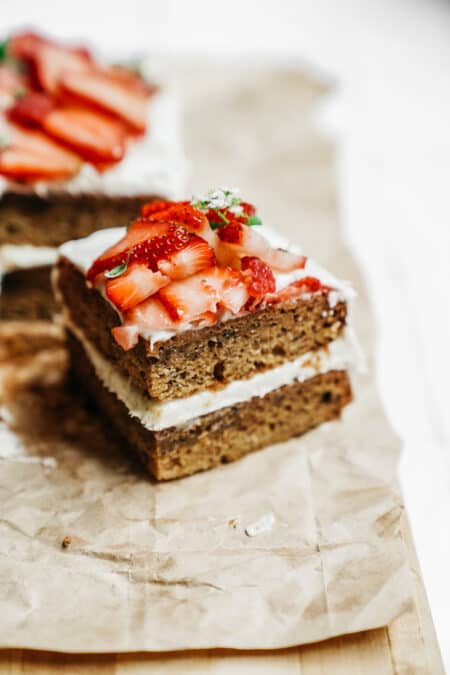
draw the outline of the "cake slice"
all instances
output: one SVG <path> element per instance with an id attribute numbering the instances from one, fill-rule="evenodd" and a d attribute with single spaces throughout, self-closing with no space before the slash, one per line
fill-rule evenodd
<path id="1" fill-rule="evenodd" d="M 128 64 L 111 64 L 82 46 L 65 45 L 38 34 L 27 32 L 14 34 L 3 44 L 0 60 L 0 272 L 3 278 L 0 306 L 0 320 L 48 319 L 55 311 L 49 280 L 51 265 L 56 261 L 56 248 L 66 241 L 83 237 L 100 228 L 123 225 L 134 218 L 143 204 L 156 197 L 173 198 L 183 189 L 185 162 L 180 149 L 175 101 L 169 86 L 154 82 L 147 62 Z"/>
<path id="2" fill-rule="evenodd" d="M 137 451 L 156 480 L 177 478 L 239 458 L 249 452 L 301 434 L 323 422 L 338 417 L 352 396 L 348 368 L 356 357 L 348 326 L 348 301 L 353 292 L 347 283 L 338 281 L 294 247 L 280 247 L 275 233 L 263 225 L 253 206 L 243 201 L 235 190 L 222 189 L 190 202 L 156 202 L 143 206 L 141 216 L 128 227 L 103 230 L 79 240 L 66 243 L 60 249 L 53 282 L 63 308 L 63 321 L 67 332 L 73 375 L 129 445 Z"/>

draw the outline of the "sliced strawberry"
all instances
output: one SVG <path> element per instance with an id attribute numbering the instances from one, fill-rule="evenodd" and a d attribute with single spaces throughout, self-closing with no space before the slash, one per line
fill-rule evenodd
<path id="1" fill-rule="evenodd" d="M 190 240 L 186 247 L 169 255 L 166 259 L 161 259 L 157 264 L 160 271 L 172 279 L 175 280 L 183 279 L 215 264 L 215 254 L 213 250 L 204 239 L 192 234 Z"/>
<path id="2" fill-rule="evenodd" d="M 76 72 L 68 71 L 62 75 L 60 82 L 63 91 L 87 104 L 101 109 L 122 119 L 135 130 L 139 132 L 145 132 L 147 121 L 147 97 L 130 90 L 103 72 L 93 70 L 89 72 Z"/>
<path id="3" fill-rule="evenodd" d="M 167 202 L 168 206 L 162 210 L 152 204 L 146 205 L 142 209 L 142 214 L 149 219 L 166 220 L 181 225 L 189 231 L 205 239 L 211 246 L 215 246 L 216 242 L 216 236 L 214 232 L 211 228 L 208 219 L 204 213 L 187 202 L 183 202 L 173 203 Z M 165 202 L 161 201 L 161 205 Z"/>
<path id="4" fill-rule="evenodd" d="M 23 31 L 25 32 L 18 33 L 10 37 L 8 41 L 8 53 L 16 58 L 25 60 L 27 61 L 33 58 L 39 46 L 43 44 L 48 44 L 49 40 L 31 31 Z"/>
<path id="5" fill-rule="evenodd" d="M 324 285 L 320 280 L 314 277 L 305 277 L 293 282 L 284 288 L 276 292 L 267 294 L 264 299 L 267 304 L 274 304 L 286 301 L 300 296 L 306 293 L 329 292 L 327 291 L 333 290 L 328 286 Z"/>
<path id="6" fill-rule="evenodd" d="M 120 276 L 107 281 L 105 287 L 106 297 L 122 312 L 142 302 L 163 287 L 170 283 L 171 279 L 159 272 L 153 272 L 149 268 L 142 264 L 134 264 L 128 268 L 128 270 Z"/>
<path id="7" fill-rule="evenodd" d="M 260 258 L 274 269 L 285 272 L 304 268 L 307 257 L 279 249 L 272 248 L 265 238 L 252 228 L 238 222 L 234 222 L 217 229 L 218 240 L 217 255 L 219 263 L 237 268 L 239 267 L 239 259 L 245 256 L 255 256 Z"/>
<path id="8" fill-rule="evenodd" d="M 138 326 L 134 325 L 124 325 L 112 328 L 112 332 L 113 336 L 118 344 L 126 351 L 132 348 L 138 343 L 139 335 L 139 331 Z"/>
<path id="9" fill-rule="evenodd" d="M 192 322 L 199 321 L 206 312 L 216 314 L 219 298 L 217 293 L 213 287 L 208 284 L 208 279 L 201 273 L 180 281 L 174 281 L 168 286 L 162 289 L 158 294 L 161 301 L 164 305 L 170 316 L 175 321 Z"/>
<path id="10" fill-rule="evenodd" d="M 107 75 L 112 79 L 116 81 L 126 88 L 135 93 L 147 97 L 154 93 L 156 91 L 157 87 L 151 84 L 138 73 L 124 66 L 116 65 L 117 66 L 112 66 L 107 69 Z"/>
<path id="11" fill-rule="evenodd" d="M 62 76 L 68 72 L 76 74 L 88 71 L 93 67 L 92 63 L 85 50 L 69 48 L 50 42 L 42 42 L 37 44 L 30 59 L 33 63 L 36 77 L 43 90 L 50 94 L 54 95 L 58 95 Z"/>
<path id="12" fill-rule="evenodd" d="M 11 67 L 7 64 L 0 64 L 0 93 L 9 96 L 12 102 L 16 95 L 24 93 L 27 90 L 28 82 L 26 78 L 16 70 Z"/>
<path id="13" fill-rule="evenodd" d="M 55 108 L 53 100 L 47 94 L 39 92 L 30 92 L 18 99 L 7 111 L 8 117 L 10 120 L 26 126 L 35 127 L 41 127 L 46 116 Z"/>
<path id="14" fill-rule="evenodd" d="M 130 264 L 137 262 L 143 263 L 154 271 L 158 271 L 158 262 L 173 253 L 186 247 L 193 236 L 182 228 L 164 223 L 148 223 L 144 225 L 141 220 L 139 225 L 135 223 L 120 242 L 100 256 L 92 265 L 87 274 L 87 280 L 92 283 L 98 275 L 126 262 Z"/>
<path id="15" fill-rule="evenodd" d="M 176 321 L 182 320 L 188 322 L 193 322 L 204 318 L 206 312 L 216 314 L 218 307 L 222 307 L 234 313 L 238 313 L 245 304 L 248 298 L 248 292 L 245 285 L 241 279 L 240 274 L 230 269 L 213 266 L 195 275 L 181 281 L 174 282 L 160 291 L 159 296 L 172 318 Z"/>
<path id="16" fill-rule="evenodd" d="M 72 149 L 85 159 L 94 163 L 99 162 L 117 162 L 124 156 L 126 139 L 124 131 L 120 124 L 99 113 L 79 108 L 71 108 L 67 107 L 50 112 L 42 121 L 42 126 L 47 133 Z"/>
<path id="17" fill-rule="evenodd" d="M 276 281 L 272 269 L 262 259 L 255 257 L 248 257 L 246 256 L 241 259 L 241 268 L 243 272 L 243 276 L 250 296 L 258 302 L 268 293 L 274 293 L 276 289 Z"/>
<path id="18" fill-rule="evenodd" d="M 153 296 L 131 309 L 125 314 L 126 324 L 135 325 L 140 329 L 145 330 L 172 330 L 177 328 L 177 324 L 172 319 L 158 296 Z"/>
<path id="19" fill-rule="evenodd" d="M 142 205 L 141 209 L 141 213 L 142 217 L 147 218 L 155 214 L 160 212 L 165 211 L 170 207 L 178 203 L 173 201 L 167 200 L 159 200 L 159 199 Z M 183 204 L 188 202 L 182 202 Z"/>
<path id="20" fill-rule="evenodd" d="M 32 131 L 27 131 L 11 126 L 11 144 L 0 151 L 0 174 L 14 180 L 63 179 L 74 175 L 79 168 L 80 163 L 77 157 L 59 146 L 40 132 Z"/>

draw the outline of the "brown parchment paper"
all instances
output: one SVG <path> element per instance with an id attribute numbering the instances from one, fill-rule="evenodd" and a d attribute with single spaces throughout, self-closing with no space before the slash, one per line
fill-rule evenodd
<path id="1" fill-rule="evenodd" d="M 179 481 L 156 486 L 121 451 L 120 443 L 83 400 L 81 392 L 70 394 L 62 386 L 24 391 L 3 407 L 0 429 L 0 646 L 91 652 L 226 647 L 242 649 L 280 647 L 326 639 L 331 636 L 384 625 L 410 607 L 409 573 L 400 532 L 402 505 L 394 486 L 399 445 L 382 412 L 371 374 L 355 380 L 356 401 L 345 412 L 342 422 L 328 424 L 302 438 L 251 455 L 236 463 Z M 193 161 L 192 191 L 215 185 L 238 184 L 249 199 L 259 204 L 266 221 L 274 223 L 338 275 L 352 279 L 360 292 L 355 312 L 357 330 L 370 360 L 374 331 L 361 279 L 338 231 L 332 144 L 314 128 L 313 115 L 327 88 L 324 83 L 296 71 L 257 69 L 240 65 L 210 68 L 192 62 L 177 68 L 184 96 L 186 148 Z M 244 529 L 270 512 L 275 518 L 272 529 L 251 538 Z"/>

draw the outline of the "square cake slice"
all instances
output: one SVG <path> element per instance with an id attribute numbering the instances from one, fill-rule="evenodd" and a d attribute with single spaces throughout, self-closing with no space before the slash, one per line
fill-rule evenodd
<path id="1" fill-rule="evenodd" d="M 61 246 L 53 280 L 56 293 L 63 307 L 63 322 L 67 331 L 73 375 L 131 448 L 136 450 L 153 476 L 160 480 L 182 477 L 233 460 L 259 448 L 297 436 L 323 422 L 337 418 L 352 396 L 348 370 L 357 355 L 348 325 L 348 302 L 354 292 L 346 282 L 340 282 L 293 247 L 281 246 L 276 234 L 261 223 L 252 204 L 242 201 L 235 190 L 217 190 L 193 202 L 154 202 L 144 206 L 140 217 L 127 228 L 106 229 Z"/>
<path id="2" fill-rule="evenodd" d="M 174 198 L 183 191 L 186 165 L 180 146 L 176 100 L 168 83 L 156 83 L 147 59 L 138 64 L 112 64 L 82 46 L 65 45 L 38 34 L 28 32 L 12 34 L 6 42 L 5 57 L 0 64 L 0 273 L 3 279 L 0 320 L 50 319 L 55 309 L 49 281 L 50 270 L 56 259 L 56 248 L 66 241 L 81 238 L 101 228 L 126 224 L 136 217 L 142 204 L 154 198 Z"/>

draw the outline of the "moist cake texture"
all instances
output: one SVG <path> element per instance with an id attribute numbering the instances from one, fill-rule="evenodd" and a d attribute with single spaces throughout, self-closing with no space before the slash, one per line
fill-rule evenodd
<path id="1" fill-rule="evenodd" d="M 219 190 L 191 202 L 158 202 L 144 206 L 140 217 L 126 229 L 108 230 L 62 246 L 54 277 L 55 291 L 62 305 L 72 365 L 72 375 L 116 429 L 127 447 L 134 448 L 152 475 L 159 480 L 177 478 L 217 466 L 269 445 L 300 435 L 323 422 L 337 418 L 352 396 L 348 370 L 356 358 L 348 323 L 349 288 L 291 246 L 272 245 L 270 229 L 257 229 L 261 222 L 253 206 L 241 200 L 234 190 Z"/>

